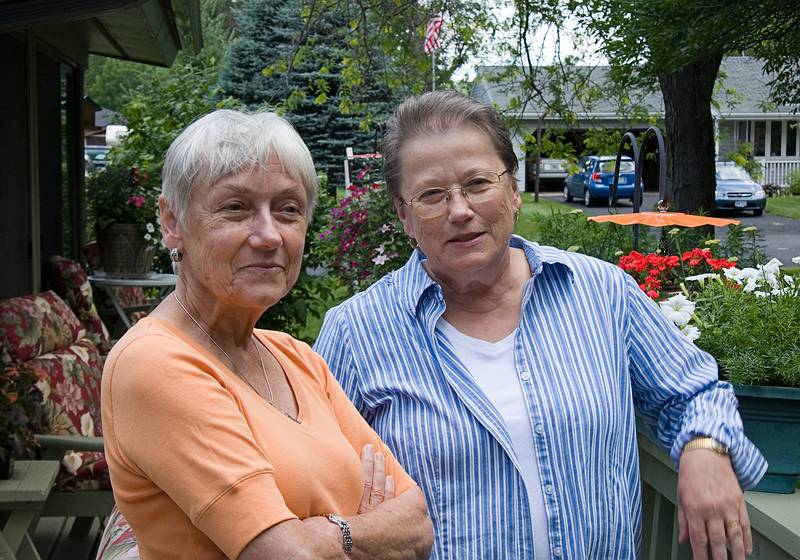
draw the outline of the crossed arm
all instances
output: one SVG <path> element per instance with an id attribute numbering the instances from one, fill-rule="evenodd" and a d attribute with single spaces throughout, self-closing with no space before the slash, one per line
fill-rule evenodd
<path id="1" fill-rule="evenodd" d="M 248 544 L 240 555 L 238 560 L 256 560 L 287 559 L 291 560 L 320 559 L 428 559 L 433 542 L 432 526 L 423 494 L 417 486 L 412 488 L 395 498 L 392 477 L 386 477 L 384 471 L 384 456 L 380 453 L 373 453 L 371 446 L 367 444 L 362 453 L 362 463 L 364 470 L 364 489 L 358 515 L 345 518 L 350 526 L 354 547 L 348 554 L 343 551 L 341 529 L 323 517 L 317 516 L 300 521 L 296 519 L 279 523 L 264 531 Z"/>

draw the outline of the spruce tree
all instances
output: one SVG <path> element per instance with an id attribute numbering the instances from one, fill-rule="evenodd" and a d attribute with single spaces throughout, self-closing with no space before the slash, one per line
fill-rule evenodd
<path id="1" fill-rule="evenodd" d="M 379 134 L 376 126 L 365 126 L 369 121 L 382 123 L 395 103 L 384 87 L 377 86 L 370 75 L 351 77 L 348 83 L 342 76 L 347 58 L 348 17 L 344 13 L 333 11 L 313 16 L 309 26 L 301 15 L 300 0 L 244 0 L 234 14 L 240 37 L 231 45 L 222 77 L 222 86 L 227 94 L 237 98 L 252 108 L 266 106 L 284 114 L 293 124 L 310 149 L 318 171 L 327 173 L 331 187 L 343 185 L 343 163 L 346 147 L 352 146 L 355 152 L 375 152 Z"/>

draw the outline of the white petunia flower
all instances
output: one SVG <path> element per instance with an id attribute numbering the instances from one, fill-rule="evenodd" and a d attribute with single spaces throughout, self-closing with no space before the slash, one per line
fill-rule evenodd
<path id="1" fill-rule="evenodd" d="M 783 263 L 776 258 L 772 258 L 772 259 L 762 266 L 760 267 L 765 273 L 769 273 L 774 274 L 778 273 Z"/>
<path id="2" fill-rule="evenodd" d="M 681 330 L 682 334 L 684 334 L 691 342 L 699 338 L 701 334 L 699 328 L 693 325 L 685 325 Z"/>
<path id="3" fill-rule="evenodd" d="M 148 233 L 152 233 L 156 230 L 155 229 L 152 223 L 147 223 L 146 225 L 146 229 Z"/>
<path id="4" fill-rule="evenodd" d="M 377 265 L 382 265 L 386 263 L 389 259 L 387 255 L 382 253 L 372 259 L 372 262 Z"/>
<path id="5" fill-rule="evenodd" d="M 705 273 L 697 275 L 688 276 L 684 279 L 687 281 L 694 281 L 703 282 L 708 279 L 719 279 L 719 274 L 715 273 Z"/>
<path id="6" fill-rule="evenodd" d="M 690 301 L 682 294 L 677 294 L 664 301 L 658 303 L 663 314 L 674 323 L 680 327 L 684 326 L 690 321 L 695 309 L 695 303 Z"/>
<path id="7" fill-rule="evenodd" d="M 793 263 L 798 264 L 800 264 L 800 256 L 796 256 L 791 259 Z"/>
<path id="8" fill-rule="evenodd" d="M 734 266 L 729 268 L 723 269 L 723 273 L 725 277 L 729 280 L 734 281 L 740 284 L 742 283 L 742 271 Z"/>

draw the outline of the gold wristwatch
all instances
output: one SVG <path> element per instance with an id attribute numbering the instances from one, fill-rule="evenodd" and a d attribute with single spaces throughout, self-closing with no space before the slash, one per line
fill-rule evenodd
<path id="1" fill-rule="evenodd" d="M 711 450 L 721 455 L 727 456 L 729 453 L 728 447 L 727 447 L 715 439 L 710 437 L 695 437 L 685 444 L 682 451 L 687 451 L 697 449 L 706 449 Z"/>

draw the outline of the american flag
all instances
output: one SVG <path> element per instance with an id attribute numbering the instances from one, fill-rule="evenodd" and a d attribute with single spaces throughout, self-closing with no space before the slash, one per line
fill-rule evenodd
<path id="1" fill-rule="evenodd" d="M 424 42 L 423 49 L 426 54 L 430 54 L 431 52 L 440 48 L 440 44 L 439 37 L 443 19 L 441 14 L 437 14 L 429 19 Z"/>

